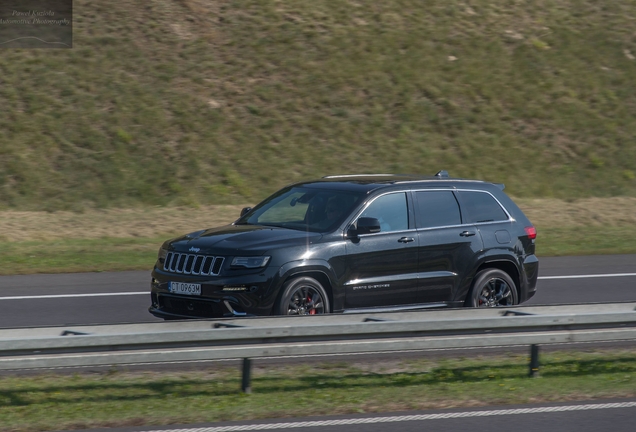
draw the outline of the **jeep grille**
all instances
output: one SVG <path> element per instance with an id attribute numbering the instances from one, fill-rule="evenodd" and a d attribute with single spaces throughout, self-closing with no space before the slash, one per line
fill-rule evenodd
<path id="1" fill-rule="evenodd" d="M 225 257 L 218 257 L 181 253 L 169 252 L 168 253 L 165 259 L 163 270 L 175 273 L 183 274 L 202 275 L 211 275 L 215 276 L 219 274 Z"/>

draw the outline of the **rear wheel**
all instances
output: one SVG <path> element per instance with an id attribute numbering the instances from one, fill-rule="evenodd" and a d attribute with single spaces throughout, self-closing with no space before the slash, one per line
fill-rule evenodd
<path id="1" fill-rule="evenodd" d="M 472 288 L 466 301 L 466 306 L 471 307 L 492 307 L 511 306 L 518 303 L 518 298 L 516 286 L 508 274 L 498 269 L 486 269 L 478 273 L 475 278 Z"/>
<path id="2" fill-rule="evenodd" d="M 288 281 L 284 286 L 283 291 L 275 312 L 278 315 L 306 315 L 325 314 L 330 312 L 329 300 L 326 291 L 318 281 L 309 277 L 300 277 Z"/>

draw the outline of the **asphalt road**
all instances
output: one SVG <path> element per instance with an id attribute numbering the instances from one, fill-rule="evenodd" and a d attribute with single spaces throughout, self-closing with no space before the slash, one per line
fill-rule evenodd
<path id="1" fill-rule="evenodd" d="M 386 414 L 335 416 L 257 421 L 227 422 L 210 424 L 178 425 L 167 427 L 145 427 L 106 429 L 110 432 L 154 432 L 174 430 L 180 432 L 211 432 L 272 431 L 282 430 L 292 432 L 380 432 L 391 431 L 410 432 L 433 431 L 456 432 L 464 431 L 479 432 L 543 432 L 547 431 L 570 432 L 597 432 L 602 431 L 623 432 L 633 432 L 636 415 L 636 401 L 630 400 L 606 401 L 558 403 L 535 405 L 527 405 L 404 412 Z"/>
<path id="2" fill-rule="evenodd" d="M 137 323 L 157 321 L 147 310 L 150 303 L 149 288 L 151 271 L 137 271 L 133 272 L 40 275 L 0 276 L 0 328 L 29 327 L 56 325 L 76 325 L 110 323 Z M 537 294 L 527 304 L 561 304 L 636 301 L 636 255 L 609 255 L 598 256 L 542 258 L 540 262 L 540 277 Z"/>
<path id="3" fill-rule="evenodd" d="M 634 430 L 634 419 L 636 415 L 636 401 L 619 400 L 519 406 L 491 407 L 370 415 L 356 415 L 307 419 L 291 419 L 221 423 L 202 425 L 182 425 L 170 428 L 145 427 L 118 429 L 116 431 L 155 431 L 177 429 L 182 432 L 210 432 L 283 429 L 291 431 L 341 432 L 400 430 L 402 432 L 430 430 L 489 432 L 515 430 L 521 432 L 552 430 L 578 432 L 608 430 L 618 432 Z M 148 312 L 150 271 L 138 272 L 66 274 L 54 275 L 0 276 L 0 328 L 107 323 L 136 323 L 157 321 Z M 636 301 L 636 255 L 542 258 L 537 295 L 527 304 L 561 304 Z"/>

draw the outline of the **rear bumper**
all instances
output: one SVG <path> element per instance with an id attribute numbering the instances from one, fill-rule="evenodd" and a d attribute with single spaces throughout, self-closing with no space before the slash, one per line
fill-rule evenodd
<path id="1" fill-rule="evenodd" d="M 536 287 L 538 278 L 539 264 L 539 259 L 533 254 L 525 257 L 523 264 L 523 274 L 521 280 L 522 288 L 520 294 L 520 303 L 527 301 L 536 294 Z"/>

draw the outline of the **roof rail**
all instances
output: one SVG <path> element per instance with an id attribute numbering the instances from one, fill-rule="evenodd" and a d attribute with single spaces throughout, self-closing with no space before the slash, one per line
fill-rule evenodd
<path id="1" fill-rule="evenodd" d="M 439 170 L 435 175 L 435 177 L 444 178 L 450 178 L 449 173 L 445 170 Z"/>
<path id="2" fill-rule="evenodd" d="M 353 177 L 374 177 L 391 176 L 395 176 L 395 174 L 346 174 L 344 175 L 332 175 L 324 176 L 321 178 L 327 179 L 332 178 Z"/>

